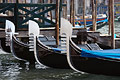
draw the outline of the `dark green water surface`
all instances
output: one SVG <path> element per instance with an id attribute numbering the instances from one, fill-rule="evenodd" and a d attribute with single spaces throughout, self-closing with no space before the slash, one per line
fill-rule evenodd
<path id="1" fill-rule="evenodd" d="M 34 65 L 29 65 L 29 63 L 28 62 L 24 63 L 17 60 L 11 55 L 13 54 L 4 54 L 1 50 L 0 52 L 0 80 L 120 80 L 120 77 L 118 76 L 106 76 L 102 75 L 86 74 L 82 74 L 72 71 L 74 70 L 66 69 L 59 69 L 47 68 L 36 63 L 35 67 Z"/>

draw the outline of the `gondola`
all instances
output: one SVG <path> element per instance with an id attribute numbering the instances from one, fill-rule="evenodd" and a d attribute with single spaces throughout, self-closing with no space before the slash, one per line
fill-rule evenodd
<path id="1" fill-rule="evenodd" d="M 75 56 L 78 56 L 79 59 L 75 59 L 71 57 L 70 58 L 71 62 L 77 70 L 89 73 L 95 74 L 99 74 L 106 75 L 115 76 L 120 75 L 119 69 L 120 65 L 120 49 L 116 49 L 104 50 L 92 50 L 94 51 L 90 50 L 80 49 L 80 48 L 73 44 L 72 40 L 70 40 L 70 49 L 69 49 L 71 53 L 71 55 L 69 52 L 69 55 L 73 56 L 72 52 L 73 53 L 77 55 Z"/>
<path id="2" fill-rule="evenodd" d="M 9 31 L 10 35 L 9 33 L 10 37 L 10 48 L 13 55 L 16 59 L 23 61 L 28 61 L 33 64 L 34 62 L 35 64 L 36 59 L 35 61 L 34 52 L 33 51 L 29 51 L 29 43 L 21 42 L 23 41 L 19 40 L 20 39 L 15 36 L 17 34 L 14 32 L 12 33 L 10 32 Z M 10 21 L 6 21 L 9 23 L 9 27 L 14 27 L 15 28 L 14 24 Z M 25 38 L 24 39 L 28 40 L 26 42 L 30 39 L 29 38 Z M 12 29 L 14 28 L 10 28 L 8 29 Z M 22 39 L 23 39 L 23 38 L 22 38 Z"/>
<path id="3" fill-rule="evenodd" d="M 103 19 L 105 20 L 101 20 L 96 22 L 97 25 L 97 29 L 99 29 L 108 24 L 108 19 Z M 92 27 L 93 26 L 92 22 L 91 24 L 87 24 L 86 26 L 88 29 Z M 75 28 L 84 28 L 84 25 L 79 26 L 81 25 L 75 25 Z M 73 28 L 74 28 L 74 27 L 73 26 Z"/>
<path id="4" fill-rule="evenodd" d="M 70 66 L 69 65 L 66 57 L 66 50 L 65 49 L 64 50 L 60 48 L 56 48 L 55 46 L 57 45 L 55 44 L 55 39 L 49 39 L 47 37 L 42 35 L 42 36 L 37 36 L 37 38 L 36 39 L 34 39 L 34 53 L 35 53 L 35 58 L 36 58 L 36 60 L 39 64 L 42 64 L 48 66 L 48 67 L 52 67 L 52 68 L 60 68 L 60 69 L 70 69 Z M 33 25 L 36 25 L 36 27 L 38 27 L 38 30 L 37 31 L 39 30 L 39 27 L 36 22 L 33 21 L 29 21 L 30 22 L 29 24 L 31 23 L 31 25 L 33 24 Z M 31 31 L 29 31 L 30 32 L 30 34 L 34 34 L 34 31 L 33 30 L 34 30 L 35 27 L 34 26 L 33 27 L 31 26 L 32 28 L 28 30 L 31 30 Z M 67 44 L 64 42 L 65 41 L 65 39 L 63 39 L 63 42 L 62 42 L 62 38 L 61 38 L 61 41 L 60 41 L 61 44 Z M 69 35 L 72 34 L 72 31 L 71 30 L 72 30 L 72 26 L 71 26 L 71 30 L 68 30 L 69 31 Z M 63 33 L 65 29 L 61 29 L 61 35 Z M 73 58 L 77 58 L 73 56 Z M 33 31 L 32 33 L 31 31 Z M 32 35 L 35 36 L 35 35 Z M 29 28 L 30 28 L 30 27 Z M 31 30 L 32 29 L 32 30 Z M 63 31 L 63 32 L 62 31 Z M 39 32 L 38 32 L 39 33 Z M 62 37 L 62 36 L 61 36 Z M 63 37 L 64 38 L 64 37 Z M 59 46 L 60 47 L 60 46 Z M 65 46 L 64 47 L 65 47 Z"/>
<path id="5" fill-rule="evenodd" d="M 68 37 L 66 37 L 66 45 L 67 43 L 66 49 L 66 53 L 62 53 L 63 49 L 55 48 L 50 47 L 45 45 L 39 38 L 38 36 L 36 39 L 34 45 L 36 45 L 34 49 L 35 57 L 37 61 L 37 62 L 41 64 L 41 63 L 47 66 L 55 68 L 64 68 L 64 69 L 68 68 L 72 68 L 73 70 L 81 72 L 81 71 L 84 72 L 95 74 L 108 75 L 110 75 L 115 76 L 120 75 L 119 66 L 120 68 L 120 58 L 119 60 L 120 54 L 120 49 L 103 50 L 90 50 L 82 49 L 75 44 L 71 39 L 71 37 L 69 37 L 69 34 L 65 33 Z M 65 31 L 63 30 L 62 30 L 63 32 Z M 63 19 L 62 21 L 64 21 Z"/>
<path id="6" fill-rule="evenodd" d="M 30 33 L 32 37 L 34 37 L 33 39 L 34 43 L 34 47 L 33 47 L 36 60 L 39 64 L 42 64 L 49 67 L 63 69 L 70 69 L 70 67 L 67 61 L 66 54 L 66 50 L 64 49 L 63 51 L 61 48 L 57 48 L 55 39 L 51 37 L 52 38 L 49 38 L 43 35 L 37 35 L 35 34 L 36 32 L 39 33 L 39 27 L 37 23 L 33 21 L 30 20 L 29 23 L 29 25 L 32 25 L 28 27 L 30 28 L 29 31 L 29 35 Z M 65 44 L 63 41 L 63 43 L 61 42 L 62 40 L 61 38 L 60 42 L 60 44 Z M 33 32 L 34 28 L 38 28 L 34 33 L 34 30 Z M 36 25 L 36 27 L 33 26 Z M 59 47 L 61 47 L 60 45 Z"/>
<path id="7" fill-rule="evenodd" d="M 118 71 L 120 71 L 119 66 L 120 68 L 120 49 L 115 49 L 99 50 L 91 50 L 83 49 L 79 47 L 77 46 L 79 45 L 74 44 L 74 43 L 70 37 L 69 38 L 69 44 L 66 45 L 69 46 L 67 54 L 67 58 L 69 65 L 73 65 L 72 66 L 75 70 L 76 71 L 81 71 L 94 74 L 106 75 L 115 76 L 120 76 L 120 72 Z M 77 57 L 75 58 L 71 57 L 73 56 Z"/>
<path id="8" fill-rule="evenodd" d="M 66 58 L 66 54 L 65 53 L 61 53 L 61 50 L 59 49 L 55 49 L 54 47 L 54 49 L 45 45 L 41 42 L 40 41 L 38 38 L 36 41 L 36 48 L 35 52 L 36 50 L 35 55 L 36 59 L 39 64 L 42 64 L 49 67 L 63 69 L 70 69 L 69 65 Z"/>
<path id="9" fill-rule="evenodd" d="M 13 35 L 12 37 L 11 44 L 11 52 L 13 53 L 14 57 L 18 59 L 19 60 L 25 61 L 29 61 L 31 63 L 35 63 L 36 59 L 35 61 L 34 52 L 33 51 L 29 51 L 29 44 L 25 43 L 24 43 L 19 40 Z"/>
<path id="10" fill-rule="evenodd" d="M 4 52 L 11 53 L 10 46 L 7 46 L 6 43 L 6 38 L 0 38 L 0 47 Z"/>
<path id="11" fill-rule="evenodd" d="M 3 51 L 9 53 L 11 53 L 9 39 L 10 41 L 10 37 L 9 33 L 10 35 L 9 31 L 10 27 L 9 26 L 9 22 L 10 21 L 6 20 L 5 30 L 5 34 L 6 36 L 2 38 L 0 38 L 0 46 Z M 10 32 L 14 32 L 15 31 L 14 28 L 10 30 L 13 30 Z"/>

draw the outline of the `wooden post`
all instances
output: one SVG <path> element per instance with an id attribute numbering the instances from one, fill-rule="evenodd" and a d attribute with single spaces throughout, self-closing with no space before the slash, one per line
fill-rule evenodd
<path id="1" fill-rule="evenodd" d="M 42 3 L 42 0 L 38 0 L 38 3 Z M 42 24 L 42 21 L 39 17 L 39 20 Z M 42 12 L 42 9 L 40 9 L 39 12 Z"/>
<path id="2" fill-rule="evenodd" d="M 63 8 L 63 18 L 67 19 L 67 6 L 66 6 L 64 7 Z M 68 5 L 67 4 L 67 2 L 68 1 L 64 0 L 64 4 Z"/>
<path id="3" fill-rule="evenodd" d="M 59 45 L 59 6 L 60 0 L 56 0 L 56 45 Z"/>
<path id="4" fill-rule="evenodd" d="M 9 17 L 10 15 L 10 11 L 8 9 L 7 14 Z M 10 3 L 10 0 L 7 0 L 7 3 Z"/>
<path id="5" fill-rule="evenodd" d="M 111 0 L 109 0 L 108 7 L 108 11 L 109 17 L 108 22 L 109 20 L 109 31 L 108 33 L 110 36 L 111 32 L 111 23 L 110 25 L 111 21 L 111 18 L 110 14 L 111 10 L 110 8 L 111 4 Z"/>
<path id="6" fill-rule="evenodd" d="M 110 9 L 111 13 L 110 11 L 111 15 L 110 13 L 111 19 L 111 40 L 112 38 L 111 42 L 111 46 L 114 50 L 115 48 L 115 40 L 114 33 L 115 35 L 114 26 L 114 0 L 110 0 L 111 2 L 111 9 L 110 7 L 111 11 Z"/>
<path id="7" fill-rule="evenodd" d="M 44 3 L 44 0 L 38 0 L 38 3 Z M 39 18 L 39 20 L 42 24 L 43 23 L 45 22 L 43 20 Z M 38 11 L 41 12 L 44 10 L 44 9 L 43 8 Z M 42 16 L 43 16 L 43 15 L 42 14 Z"/>
<path id="8" fill-rule="evenodd" d="M 26 3 L 28 2 L 25 0 L 25 4 Z"/>
<path id="9" fill-rule="evenodd" d="M 7 1 L 3 0 L 3 3 L 7 3 L 5 2 Z"/>
<path id="10" fill-rule="evenodd" d="M 2 0 L 0 0 L 0 3 L 2 3 Z"/>
<path id="11" fill-rule="evenodd" d="M 45 20 L 43 18 L 42 23 L 44 23 L 45 25 Z M 45 9 L 45 7 L 43 7 L 42 11 L 46 10 Z M 45 2 L 46 1 L 42 0 L 43 5 Z M 45 14 L 41 15 L 44 17 L 45 17 Z"/>
<path id="12" fill-rule="evenodd" d="M 75 2 L 74 1 L 76 0 L 73 0 L 73 8 L 72 12 L 73 16 L 73 27 L 75 27 Z"/>
<path id="13" fill-rule="evenodd" d="M 63 7 L 63 18 L 65 18 L 65 14 L 66 10 L 65 12 L 65 7 Z M 63 4 L 64 3 L 65 3 L 66 0 L 64 0 Z"/>
<path id="14" fill-rule="evenodd" d="M 62 10 L 62 1 L 64 0 L 60 0 L 60 2 L 59 6 L 60 4 L 59 9 L 59 28 L 61 25 L 61 16 L 62 12 L 61 14 Z"/>
<path id="15" fill-rule="evenodd" d="M 74 0 L 71 0 L 70 5 L 70 24 L 71 22 L 74 27 L 75 25 L 75 14 L 74 10 L 75 12 L 74 7 Z"/>
<path id="16" fill-rule="evenodd" d="M 11 3 L 15 3 L 13 2 L 15 1 L 11 0 Z"/>
<path id="17" fill-rule="evenodd" d="M 50 18 L 51 22 L 52 20 L 52 11 L 51 11 L 49 12 L 48 13 L 48 14 Z M 52 3 L 52 0 L 48 0 L 47 3 L 50 4 Z M 47 8 L 48 10 L 48 7 Z M 48 17 L 48 16 L 47 15 L 47 17 Z"/>
<path id="18" fill-rule="evenodd" d="M 86 7 L 85 9 L 86 4 L 85 6 L 86 2 L 86 0 L 83 0 L 83 16 L 84 24 L 84 28 L 86 28 L 86 21 L 85 17 L 86 9 L 85 11 Z"/>
<path id="19" fill-rule="evenodd" d="M 73 4 L 72 6 L 73 0 L 71 0 L 70 3 L 70 23 L 72 23 L 72 18 L 73 20 L 72 15 L 72 14 L 73 6 L 72 8 Z"/>
<path id="20" fill-rule="evenodd" d="M 95 4 L 96 2 L 95 7 L 95 26 L 97 30 L 97 23 L 96 25 L 97 19 L 97 0 L 94 1 L 96 1 Z"/>
<path id="21" fill-rule="evenodd" d="M 22 3 L 22 0 L 19 0 L 19 3 Z"/>
<path id="22" fill-rule="evenodd" d="M 16 32 L 18 29 L 18 2 L 19 4 L 18 0 L 16 0 L 16 2 L 14 10 L 14 18 L 15 30 Z"/>
<path id="23" fill-rule="evenodd" d="M 50 16 L 52 22 L 52 11 L 50 11 Z M 50 0 L 50 3 L 52 3 L 52 0 Z"/>
<path id="24" fill-rule="evenodd" d="M 65 13 L 65 19 L 67 19 L 67 0 L 66 0 L 65 4 L 66 2 Z"/>
<path id="25" fill-rule="evenodd" d="M 93 31 L 96 31 L 96 27 L 95 16 L 96 18 L 95 13 L 95 4 L 94 0 L 92 0 L 92 21 L 93 27 Z"/>

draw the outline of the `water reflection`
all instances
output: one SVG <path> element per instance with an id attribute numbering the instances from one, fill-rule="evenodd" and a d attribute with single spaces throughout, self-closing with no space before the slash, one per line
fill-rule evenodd
<path id="1" fill-rule="evenodd" d="M 77 76 L 81 76 L 81 74 L 78 74 L 72 70 L 66 69 L 68 70 L 60 69 L 56 69 L 45 67 L 47 66 L 40 65 L 37 63 L 34 65 L 30 65 L 27 61 L 26 63 L 24 62 L 19 61 L 15 59 L 12 55 L 13 54 L 3 54 L 0 52 L 1 53 L 0 56 L 0 80 L 4 80 L 2 79 L 9 80 L 29 80 L 27 79 L 32 80 L 52 80 L 57 79 L 55 80 L 64 79 L 69 79 L 76 76 L 79 77 Z"/>
<path id="2" fill-rule="evenodd" d="M 109 29 L 109 25 L 105 25 L 105 26 L 97 30 L 98 31 L 103 34 L 108 34 Z M 119 37 L 120 35 L 120 22 L 115 22 L 115 32 Z"/>
<path id="3" fill-rule="evenodd" d="M 37 63 L 34 64 L 36 65 L 32 65 L 28 63 L 30 62 L 22 62 L 15 59 L 12 55 L 13 54 L 9 54 L 4 52 L 0 50 L 0 80 L 120 80 L 120 77 L 112 76 L 97 75 L 91 74 L 82 74 L 72 71 L 74 70 L 66 69 L 56 69 L 45 67 L 47 66 L 40 65 Z"/>

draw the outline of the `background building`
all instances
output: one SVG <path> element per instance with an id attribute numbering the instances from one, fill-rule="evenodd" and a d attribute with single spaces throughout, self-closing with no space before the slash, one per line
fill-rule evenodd
<path id="1" fill-rule="evenodd" d="M 96 5 L 98 6 L 97 9 L 97 14 L 107 14 L 108 12 L 108 1 L 110 0 L 97 0 L 98 4 Z M 75 0 L 75 15 L 82 15 L 83 4 L 83 0 Z M 91 0 L 86 0 L 86 14 L 91 14 L 92 13 L 92 9 Z M 120 0 L 115 0 L 115 14 L 120 14 Z M 67 0 L 68 5 L 67 3 L 67 5 L 68 9 L 67 7 L 68 10 L 67 11 L 69 16 L 70 12 L 70 1 L 72 0 Z"/>
<path id="2" fill-rule="evenodd" d="M 98 6 L 97 9 L 97 13 L 100 14 L 107 14 L 108 10 L 108 1 L 110 0 L 97 0 L 98 4 L 96 5 Z M 82 15 L 82 14 L 83 10 L 82 12 L 83 8 L 83 0 L 75 0 L 75 15 Z M 50 2 L 50 0 L 18 0 L 20 4 L 21 3 L 26 3 L 24 2 L 29 3 L 40 3 L 40 1 L 44 1 L 44 3 Z M 89 14 L 93 13 L 92 12 L 92 9 L 91 0 L 85 0 L 86 2 L 86 15 Z M 115 2 L 115 15 L 120 15 L 120 0 L 114 0 Z M 67 12 L 69 16 L 70 14 L 70 4 L 71 0 L 66 0 L 67 2 Z M 12 2 L 16 2 L 16 0 L 2 0 L 5 2 L 10 2 L 8 3 Z M 55 3 L 56 1 L 57 0 L 52 0 L 52 3 Z"/>

